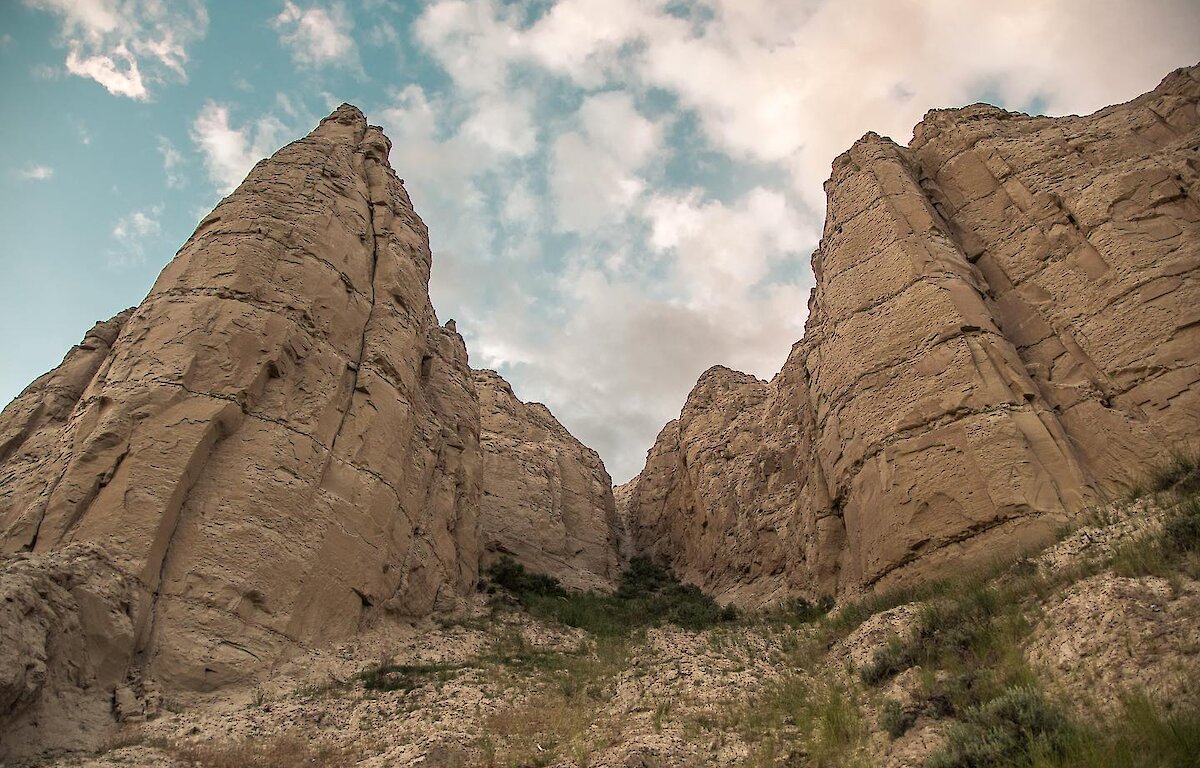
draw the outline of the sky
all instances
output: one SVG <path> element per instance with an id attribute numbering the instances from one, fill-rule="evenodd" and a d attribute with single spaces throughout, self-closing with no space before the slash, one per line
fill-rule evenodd
<path id="1" fill-rule="evenodd" d="M 871 129 L 906 144 L 925 110 L 985 101 L 1008 109 L 1051 115 L 1087 113 L 1151 89 L 1172 69 L 1200 62 L 1200 2 L 1162 0 L 434 0 L 427 2 L 257 0 L 6 0 L 0 3 L 0 96 L 12 108 L 0 123 L 0 402 L 6 403 L 38 375 L 52 368 L 94 322 L 138 303 L 197 223 L 263 157 L 305 133 L 342 101 L 358 105 L 393 141 L 391 161 L 431 231 L 434 260 L 431 294 L 441 320 L 456 319 L 474 367 L 499 369 L 523 400 L 544 402 L 577 437 L 600 453 L 617 483 L 639 471 L 659 429 L 678 414 L 699 373 L 717 363 L 770 379 L 802 334 L 812 276 L 809 263 L 824 217 L 824 183 L 834 157 Z"/>

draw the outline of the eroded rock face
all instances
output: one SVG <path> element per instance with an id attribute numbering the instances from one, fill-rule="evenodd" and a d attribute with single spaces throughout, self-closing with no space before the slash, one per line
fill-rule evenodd
<path id="1" fill-rule="evenodd" d="M 618 554 L 619 529 L 611 480 L 598 454 L 575 439 L 541 403 L 522 403 L 514 394 L 510 385 L 495 371 L 481 370 L 473 372 L 480 403 L 483 464 L 480 513 L 485 565 L 505 553 L 533 571 L 553 575 L 571 589 L 610 589 L 619 573 L 620 561 Z"/>
<path id="2" fill-rule="evenodd" d="M 130 665 L 168 687 L 208 689 L 245 677 L 289 652 L 352 633 L 377 610 L 419 615 L 453 604 L 478 578 L 479 408 L 462 337 L 438 323 L 428 296 L 430 260 L 427 232 L 387 160 L 390 143 L 356 108 L 343 104 L 313 132 L 262 162 L 197 228 L 136 311 L 97 327 L 60 368 L 38 381 L 2 414 L 4 492 L 0 493 L 0 543 L 6 551 L 52 552 L 74 542 L 98 542 L 134 584 Z"/>
<path id="3" fill-rule="evenodd" d="M 702 376 L 678 419 L 665 427 L 628 495 L 635 545 L 667 558 L 681 575 L 733 601 L 753 603 L 793 594 L 847 592 L 924 578 L 1047 541 L 1056 525 L 1085 504 L 1131 480 L 1149 460 L 1195 437 L 1200 421 L 1200 162 L 1200 67 L 1175 72 L 1150 94 L 1086 117 L 1032 118 L 983 105 L 928 113 L 907 149 L 871 133 L 834 161 L 823 239 L 812 260 L 816 280 L 804 336 L 770 384 L 719 367 Z"/>
<path id="4" fill-rule="evenodd" d="M 439 325 L 428 295 L 431 260 L 427 231 L 388 162 L 389 140 L 354 107 L 342 105 L 311 133 L 258 164 L 240 186 L 203 220 L 140 305 L 96 326 L 56 369 L 37 380 L 0 414 L 0 554 L 0 639 L 0 741 L 30 753 L 49 747 L 94 747 L 114 721 L 153 717 L 164 690 L 208 690 L 256 676 L 290 655 L 354 634 L 380 615 L 419 616 L 454 608 L 476 587 L 480 562 L 502 550 L 581 589 L 610 586 L 619 563 L 611 482 L 598 456 L 573 438 L 542 405 L 521 403 L 497 374 L 470 370 L 466 348 L 452 321 Z"/>
<path id="5" fill-rule="evenodd" d="M 134 581 L 119 570 L 101 548 L 88 544 L 73 544 L 53 553 L 0 555 L 0 760 L 26 756 L 46 747 L 98 747 L 108 734 L 112 718 L 112 692 L 125 681 L 127 665 L 134 651 L 134 619 L 132 614 L 136 596 Z"/>

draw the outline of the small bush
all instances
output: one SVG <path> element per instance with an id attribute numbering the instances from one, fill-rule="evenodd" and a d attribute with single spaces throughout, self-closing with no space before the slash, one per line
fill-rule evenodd
<path id="1" fill-rule="evenodd" d="M 1148 475 L 1147 484 L 1151 490 L 1158 492 L 1170 491 L 1185 495 L 1200 493 L 1200 452 L 1180 451 L 1174 453 L 1166 462 L 1151 469 Z"/>
<path id="2" fill-rule="evenodd" d="M 968 711 L 963 721 L 954 724 L 948 732 L 945 745 L 927 763 L 928 768 L 1014 768 L 1033 765 L 1035 758 L 1042 762 L 1063 757 L 1075 739 L 1074 729 L 1066 716 L 1033 688 L 1013 688 L 986 704 Z"/>
<path id="3" fill-rule="evenodd" d="M 556 578 L 543 574 L 533 573 L 507 555 L 503 555 L 485 571 L 491 581 L 518 596 L 527 595 L 560 596 L 567 594 Z"/>
<path id="4" fill-rule="evenodd" d="M 787 604 L 785 611 L 799 623 L 810 623 L 825 617 L 833 608 L 835 603 L 833 596 L 825 595 L 812 603 L 804 598 L 795 598 Z"/>
<path id="5" fill-rule="evenodd" d="M 917 663 L 917 645 L 912 642 L 906 642 L 897 637 L 893 637 L 883 647 L 876 651 L 871 661 L 860 671 L 860 675 L 864 682 L 870 685 L 876 685 L 913 666 Z"/>
<path id="6" fill-rule="evenodd" d="M 907 711 L 896 700 L 889 698 L 883 701 L 879 713 L 879 726 L 893 739 L 898 738 L 908 731 L 916 721 L 915 713 Z"/>
<path id="7" fill-rule="evenodd" d="M 721 606 L 711 597 L 695 586 L 681 583 L 669 570 L 644 557 L 634 558 L 622 576 L 615 594 L 567 591 L 552 577 L 527 572 L 521 565 L 506 557 L 500 559 L 488 571 L 489 578 L 513 594 L 530 613 L 540 618 L 551 620 L 601 636 L 624 636 L 636 629 L 670 622 L 686 629 L 701 630 L 719 623 L 736 620 L 738 615 L 734 608 Z"/>
<path id="8" fill-rule="evenodd" d="M 428 664 L 410 665 L 385 663 L 363 671 L 358 676 L 367 690 L 384 691 L 411 691 L 423 685 L 432 678 L 446 680 L 452 673 L 465 668 L 464 664 Z"/>

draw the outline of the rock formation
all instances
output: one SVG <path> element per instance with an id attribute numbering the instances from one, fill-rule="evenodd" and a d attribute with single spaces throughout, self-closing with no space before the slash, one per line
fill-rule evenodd
<path id="1" fill-rule="evenodd" d="M 677 419 L 664 427 L 627 496 L 635 546 L 668 559 L 680 575 L 730 600 L 749 604 L 796 594 L 840 593 L 891 585 L 974 564 L 1047 540 L 1065 517 L 1133 480 L 1147 461 L 1194 438 L 1200 426 L 1200 133 L 1200 66 L 1172 73 L 1154 92 L 1085 117 L 1035 118 L 984 105 L 928 112 L 907 148 L 870 133 L 833 162 L 824 235 L 812 261 L 816 279 L 804 336 L 770 384 L 720 367 L 703 374 Z"/>
<path id="2" fill-rule="evenodd" d="M 105 553 L 93 545 L 75 544 L 53 553 L 0 555 L 0 695 L 0 758 L 23 754 L 25 745 L 49 748 L 94 744 L 112 721 L 112 692 L 126 681 L 126 663 L 135 643 L 132 610 L 136 597 L 133 579 L 114 567 Z"/>
<path id="3" fill-rule="evenodd" d="M 577 441 L 541 403 L 521 403 L 505 380 L 492 370 L 475 371 L 475 384 L 480 403 L 483 464 L 480 513 L 486 562 L 506 553 L 533 571 L 555 575 L 570 589 L 610 589 L 619 572 L 620 560 L 617 554 L 619 532 L 611 480 L 598 454 Z"/>
<path id="4" fill-rule="evenodd" d="M 476 586 L 483 541 L 530 557 L 530 565 L 560 563 L 578 582 L 603 583 L 612 576 L 610 483 L 599 458 L 568 435 L 542 406 L 522 406 L 499 376 L 479 374 L 488 407 L 488 452 L 480 448 L 480 403 L 463 340 L 451 322 L 439 326 L 428 292 L 431 258 L 427 232 L 388 161 L 390 141 L 353 106 L 342 105 L 311 133 L 256 165 L 243 183 L 208 216 L 161 274 L 143 304 L 95 327 L 58 368 L 37 380 L 0 414 L 0 552 L 19 553 L 0 564 L 5 603 L 0 639 L 9 639 L 18 606 L 37 618 L 0 659 L 0 732 L 20 733 L 24 746 L 58 743 L 48 724 L 79 709 L 137 713 L 158 688 L 206 690 L 251 677 L 287 655 L 353 634 L 379 612 L 417 617 L 455 606 Z M 121 589 L 92 589 L 95 574 L 118 574 Z M 503 516 L 481 527 L 480 485 L 492 494 L 483 511 Z M 42 701 L 85 701 L 73 710 Z M 1 760 L 16 741 L 2 738 Z M 484 480 L 486 461 L 499 475 Z"/>
<path id="5" fill-rule="evenodd" d="M 73 541 L 100 542 L 121 570 L 136 578 L 134 662 L 165 684 L 211 689 L 289 650 L 352 632 L 375 605 L 420 614 L 472 587 L 477 569 L 478 408 L 461 336 L 438 325 L 427 294 L 430 259 L 426 231 L 387 161 L 389 141 L 354 108 L 343 105 L 310 134 L 255 167 L 240 187 L 204 219 L 124 326 L 101 365 L 99 341 L 79 348 L 79 372 L 96 371 L 63 424 L 69 394 L 79 393 L 82 376 L 57 371 L 4 412 L 3 432 L 19 432 L 9 416 L 27 423 L 27 441 L 56 441 L 58 453 L 40 463 L 34 481 L 6 484 L 0 518 L 4 549 L 47 552 Z M 57 406 L 44 425 L 22 418 L 25 398 L 52 397 Z M 22 440 L 6 440 L 6 453 L 21 454 Z M 20 455 L 4 471 L 24 472 Z"/>

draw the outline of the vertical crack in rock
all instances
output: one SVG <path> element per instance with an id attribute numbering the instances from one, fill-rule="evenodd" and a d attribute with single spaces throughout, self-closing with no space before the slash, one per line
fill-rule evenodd
<path id="1" fill-rule="evenodd" d="M 335 460 L 337 442 L 342 433 L 346 419 L 352 410 L 355 397 L 358 391 L 358 383 L 366 352 L 368 331 L 371 325 L 371 320 L 376 307 L 376 287 L 375 282 L 378 265 L 378 233 L 376 228 L 374 192 L 366 163 L 374 161 L 364 152 L 362 156 L 362 178 L 366 193 L 366 203 L 368 216 L 367 233 L 370 238 L 370 264 L 368 273 L 370 285 L 368 308 L 359 338 L 359 346 L 355 364 L 352 372 L 348 398 L 345 405 L 341 410 L 341 416 L 329 448 L 330 461 Z"/>

